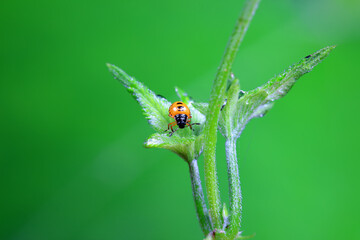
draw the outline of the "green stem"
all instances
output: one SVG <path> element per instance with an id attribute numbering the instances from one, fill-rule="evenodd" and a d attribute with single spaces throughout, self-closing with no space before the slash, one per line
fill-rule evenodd
<path id="1" fill-rule="evenodd" d="M 220 210 L 221 212 L 220 194 L 218 186 L 218 180 L 216 170 L 216 163 L 215 154 L 217 138 L 217 129 L 220 109 L 224 100 L 227 81 L 231 73 L 231 68 L 235 58 L 238 49 L 260 0 L 248 0 L 240 16 L 237 21 L 234 31 L 229 41 L 215 79 L 212 87 L 209 104 L 209 109 L 205 126 L 205 147 L 204 151 L 205 169 L 205 178 L 207 194 L 209 204 L 211 220 L 213 224 L 212 228 L 221 229 L 222 223 Z"/>
<path id="2" fill-rule="evenodd" d="M 225 147 L 226 151 L 226 155 L 228 171 L 229 190 L 230 200 L 230 211 L 231 211 L 229 224 L 229 228 L 227 234 L 228 239 L 234 239 L 238 233 L 240 229 L 241 218 L 242 204 L 242 200 L 240 182 L 238 166 L 236 150 L 236 138 L 227 138 Z"/>
<path id="3" fill-rule="evenodd" d="M 198 219 L 199 222 L 202 230 L 205 236 L 210 232 L 211 232 L 211 225 L 209 216 L 205 201 L 203 192 L 201 182 L 198 166 L 197 161 L 197 159 L 195 159 L 190 162 L 189 163 L 189 168 L 192 186 L 194 200 Z"/>

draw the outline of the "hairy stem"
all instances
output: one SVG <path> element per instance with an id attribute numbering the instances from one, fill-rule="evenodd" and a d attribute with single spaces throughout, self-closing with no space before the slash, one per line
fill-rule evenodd
<path id="1" fill-rule="evenodd" d="M 220 110 L 224 99 L 227 81 L 231 73 L 231 68 L 235 58 L 238 49 L 260 0 L 248 0 L 245 4 L 245 6 L 237 21 L 234 31 L 229 41 L 215 79 L 212 87 L 209 104 L 209 109 L 205 125 L 205 147 L 204 151 L 205 169 L 205 178 L 207 194 L 209 204 L 211 220 L 213 224 L 212 228 L 221 229 L 222 224 L 220 210 L 221 212 L 221 207 L 220 194 L 218 186 L 218 180 L 216 170 L 216 161 L 215 154 L 217 138 L 217 129 Z"/>
<path id="2" fill-rule="evenodd" d="M 200 224 L 202 230 L 205 236 L 210 232 L 211 232 L 211 225 L 209 216 L 203 193 L 200 176 L 197 161 L 197 159 L 195 159 L 190 162 L 189 163 L 189 168 L 192 186 L 193 194 L 198 220 Z"/>
<path id="3" fill-rule="evenodd" d="M 230 211 L 231 211 L 230 215 L 229 228 L 227 232 L 227 237 L 233 240 L 238 233 L 240 229 L 241 218 L 242 204 L 242 200 L 240 182 L 236 150 L 236 138 L 230 138 L 226 140 L 225 150 L 226 148 L 226 154 L 228 173 L 229 188 L 230 200 Z"/>

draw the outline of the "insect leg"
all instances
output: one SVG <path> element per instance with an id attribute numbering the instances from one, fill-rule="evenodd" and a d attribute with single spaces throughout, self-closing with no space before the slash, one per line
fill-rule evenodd
<path id="1" fill-rule="evenodd" d="M 170 137 L 180 128 L 177 128 L 177 129 L 169 133 L 169 137 Z"/>
<path id="2" fill-rule="evenodd" d="M 188 126 L 194 131 L 195 131 L 192 127 L 192 125 L 202 125 L 199 123 L 191 123 L 193 124 L 188 123 Z"/>
<path id="3" fill-rule="evenodd" d="M 177 125 L 176 124 L 176 122 L 173 122 L 171 126 L 171 131 L 174 132 L 177 130 L 174 131 L 173 129 L 173 126 Z"/>
<path id="4" fill-rule="evenodd" d="M 172 131 L 173 131 L 172 127 L 177 124 L 175 123 L 177 122 L 173 122 L 168 124 L 168 129 L 167 129 L 163 132 L 169 131 L 171 127 L 171 132 Z"/>

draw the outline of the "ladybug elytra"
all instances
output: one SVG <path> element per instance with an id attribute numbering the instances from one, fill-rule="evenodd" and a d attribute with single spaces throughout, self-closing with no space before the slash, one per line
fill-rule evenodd
<path id="1" fill-rule="evenodd" d="M 177 129 L 173 131 L 173 126 L 178 125 L 178 129 L 180 128 L 182 129 L 186 127 L 187 126 L 189 126 L 192 131 L 192 125 L 200 125 L 200 123 L 195 123 L 191 124 L 190 122 L 192 117 L 190 111 L 190 110 L 186 104 L 180 101 L 177 101 L 172 104 L 169 109 L 169 117 L 174 118 L 175 120 L 176 121 L 168 124 L 168 129 L 164 131 L 170 131 L 171 128 L 171 132 L 169 134 L 170 138 Z"/>

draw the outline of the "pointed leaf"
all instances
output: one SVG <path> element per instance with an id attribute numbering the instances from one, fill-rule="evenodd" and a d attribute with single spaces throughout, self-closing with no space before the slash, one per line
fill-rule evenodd
<path id="1" fill-rule="evenodd" d="M 220 128 L 222 131 L 223 135 L 229 138 L 229 128 L 231 128 L 231 136 L 238 138 L 245 126 L 252 118 L 263 117 L 273 105 L 273 101 L 285 96 L 299 78 L 303 75 L 309 72 L 320 62 L 329 55 L 334 46 L 327 47 L 320 50 L 311 55 L 307 56 L 298 63 L 293 65 L 281 74 L 275 77 L 263 86 L 248 92 L 239 99 L 237 105 L 237 110 L 229 112 L 226 116 L 225 114 L 221 115 L 227 119 L 219 122 Z M 222 129 L 227 129 L 226 134 Z"/>
<path id="2" fill-rule="evenodd" d="M 309 72 L 319 63 L 328 56 L 331 51 L 336 47 L 334 46 L 330 46 L 322 49 L 318 51 L 313 54 L 308 56 L 303 59 L 298 63 L 291 66 L 285 71 L 281 74 L 277 76 L 272 79 L 266 84 L 259 88 L 266 90 L 265 91 L 269 94 L 268 100 L 273 101 L 278 99 L 286 95 L 287 93 L 292 87 L 297 80 L 303 75 Z"/>
<path id="3" fill-rule="evenodd" d="M 192 100 L 191 99 L 188 95 L 188 94 L 178 87 L 175 87 L 175 91 L 178 96 L 182 102 L 183 102 L 188 105 Z"/>
<path id="4" fill-rule="evenodd" d="M 143 145 L 147 148 L 161 148 L 170 150 L 178 155 L 186 161 L 190 161 L 199 157 L 203 149 L 203 136 L 195 137 L 196 136 L 188 137 L 181 137 L 178 135 L 174 135 L 170 137 L 166 134 L 154 133 L 156 134 L 151 135 Z"/>
<path id="5" fill-rule="evenodd" d="M 148 120 L 153 129 L 159 132 L 163 132 L 167 127 L 171 120 L 168 116 L 168 109 L 171 103 L 164 98 L 160 96 L 158 96 L 144 85 L 136 80 L 132 77 L 127 74 L 121 69 L 111 64 L 107 64 L 108 68 L 115 78 L 121 82 L 139 103 L 141 106 L 144 114 Z"/>

